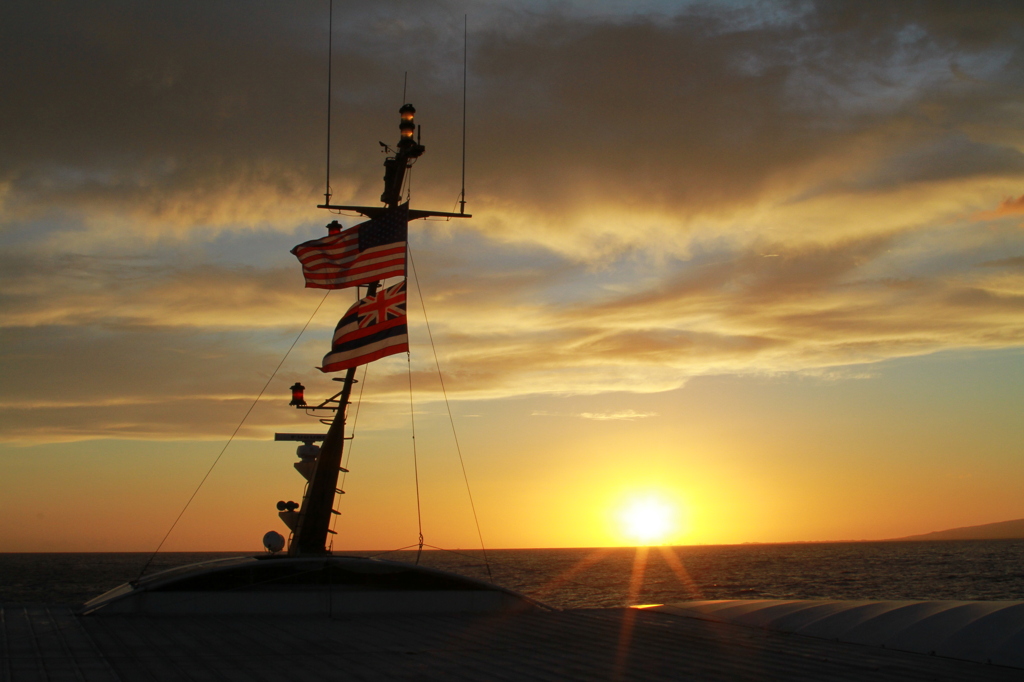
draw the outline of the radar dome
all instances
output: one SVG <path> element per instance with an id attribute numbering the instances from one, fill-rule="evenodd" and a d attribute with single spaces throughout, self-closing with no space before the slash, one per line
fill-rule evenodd
<path id="1" fill-rule="evenodd" d="M 285 545 L 285 538 L 279 533 L 275 531 L 268 531 L 263 537 L 263 544 L 266 549 L 272 553 L 276 553 L 282 550 Z"/>

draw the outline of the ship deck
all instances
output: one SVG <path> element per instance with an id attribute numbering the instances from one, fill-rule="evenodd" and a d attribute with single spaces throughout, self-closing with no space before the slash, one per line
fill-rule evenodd
<path id="1" fill-rule="evenodd" d="M 708 609 L 605 609 L 538 612 L 505 616 L 449 615 L 330 618 L 249 616 L 79 616 L 71 608 L 24 605 L 0 605 L 2 680 L 16 682 L 27 680 L 126 681 L 145 680 L 401 680 L 405 679 L 482 680 L 898 680 L 1022 680 L 1023 669 L 800 634 L 718 618 Z"/>

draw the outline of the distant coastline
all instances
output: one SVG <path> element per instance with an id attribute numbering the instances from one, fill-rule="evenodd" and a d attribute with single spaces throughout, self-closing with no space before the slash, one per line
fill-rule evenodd
<path id="1" fill-rule="evenodd" d="M 915 535 L 891 539 L 895 541 L 961 540 L 987 540 L 1010 539 L 1024 539 L 1024 519 L 1015 520 L 937 531 L 925 534 Z"/>

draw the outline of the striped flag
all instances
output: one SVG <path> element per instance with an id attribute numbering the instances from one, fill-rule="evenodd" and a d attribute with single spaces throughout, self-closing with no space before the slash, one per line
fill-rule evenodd
<path id="1" fill-rule="evenodd" d="M 409 351 L 406 309 L 406 281 L 404 280 L 373 295 L 361 299 L 348 310 L 335 329 L 331 351 L 323 358 L 323 366 L 319 368 L 322 372 L 333 372 L 365 364 L 392 354 Z"/>
<path id="2" fill-rule="evenodd" d="M 339 233 L 303 243 L 290 250 L 301 262 L 307 288 L 340 289 L 365 284 L 395 276 L 405 276 L 406 244 L 408 225 L 408 203 L 387 211 L 379 217 L 344 230 Z"/>

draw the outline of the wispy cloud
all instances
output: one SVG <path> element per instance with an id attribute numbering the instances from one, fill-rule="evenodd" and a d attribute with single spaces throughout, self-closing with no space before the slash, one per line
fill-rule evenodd
<path id="1" fill-rule="evenodd" d="M 985 267 L 1000 268 L 1004 267 L 1011 268 L 1024 268 L 1024 255 L 1020 256 L 1016 256 L 994 260 L 984 262 L 979 264 L 980 267 Z"/>
<path id="2" fill-rule="evenodd" d="M 980 212 L 975 215 L 975 220 L 989 220 L 1014 215 L 1024 214 L 1024 194 L 1015 199 L 1011 197 L 1004 199 L 995 209 Z"/>
<path id="3" fill-rule="evenodd" d="M 639 412 L 629 409 L 624 411 L 599 413 L 583 412 L 577 416 L 586 419 L 602 421 L 611 420 L 621 420 L 632 421 L 646 418 L 657 417 L 659 413 L 653 412 Z"/>
<path id="4" fill-rule="evenodd" d="M 531 412 L 531 416 L 554 417 L 575 417 L 592 420 L 603 421 L 633 421 L 640 419 L 655 417 L 660 416 L 655 412 L 639 412 L 631 409 L 611 412 L 594 412 L 566 413 L 538 410 Z"/>

